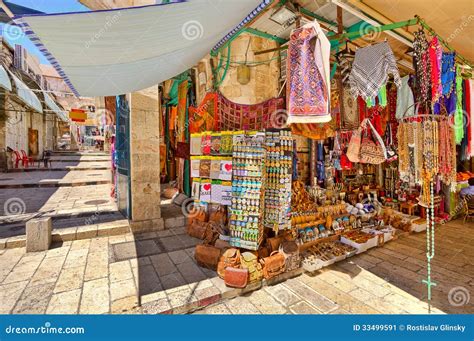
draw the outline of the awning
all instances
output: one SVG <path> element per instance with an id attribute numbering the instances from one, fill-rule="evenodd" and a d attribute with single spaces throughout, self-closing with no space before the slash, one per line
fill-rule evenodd
<path id="1" fill-rule="evenodd" d="M 245 0 L 233 1 L 211 0 L 187 0 L 189 1 L 113 10 L 45 15 L 28 15 L 14 18 L 18 24 L 57 70 L 76 95 L 87 96 L 109 96 L 123 94 L 146 88 L 173 77 L 194 66 L 202 58 L 226 35 L 237 27 L 241 27 L 255 17 L 273 1 L 269 0 Z"/>
<path id="2" fill-rule="evenodd" d="M 33 14 L 39 14 L 44 13 L 27 7 L 4 1 L 5 4 L 8 8 L 14 15 Z M 11 23 L 11 19 L 5 12 L 1 7 L 0 9 L 0 23 Z"/>
<path id="3" fill-rule="evenodd" d="M 3 66 L 1 64 L 0 67 L 0 88 L 2 88 L 9 91 L 12 91 L 11 83 L 7 73 Z"/>
<path id="4" fill-rule="evenodd" d="M 46 105 L 58 116 L 58 118 L 65 122 L 67 122 L 68 121 L 65 114 L 47 93 L 43 92 L 44 96 Z"/>
<path id="5" fill-rule="evenodd" d="M 28 106 L 32 109 L 40 113 L 43 113 L 43 110 L 41 102 L 31 89 L 25 84 L 17 77 L 11 72 L 10 73 L 10 74 L 15 84 L 17 90 L 17 94 L 20 99 Z"/>

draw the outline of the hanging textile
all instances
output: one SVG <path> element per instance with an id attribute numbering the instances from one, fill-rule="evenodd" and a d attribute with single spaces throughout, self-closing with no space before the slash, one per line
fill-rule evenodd
<path id="1" fill-rule="evenodd" d="M 438 38 L 435 36 L 431 41 L 429 45 L 429 59 L 431 67 L 431 92 L 432 102 L 437 102 L 442 95 L 441 72 L 442 55 L 443 53 L 442 48 L 438 41 Z"/>
<path id="2" fill-rule="evenodd" d="M 463 113 L 462 120 L 463 137 L 461 141 L 460 160 L 464 161 L 469 159 L 469 153 L 468 149 L 469 143 L 469 126 L 470 124 L 468 110 L 469 100 L 470 102 L 469 94 L 467 91 L 467 80 L 462 80 L 462 115 Z"/>
<path id="3" fill-rule="evenodd" d="M 349 80 L 353 96 L 362 96 L 365 100 L 369 98 L 373 99 L 378 95 L 380 88 L 386 84 L 388 79 L 389 73 L 393 75 L 395 84 L 399 87 L 401 85 L 400 78 L 395 58 L 391 49 L 386 41 L 381 43 L 358 49 L 356 52 Z"/>
<path id="4" fill-rule="evenodd" d="M 469 118 L 470 126 L 469 133 L 470 131 L 469 149 L 469 153 L 470 157 L 474 157 L 474 121 L 473 123 L 474 115 L 474 80 L 470 79 L 469 81 L 468 79 L 469 85 L 468 89 L 470 101 L 469 102 Z"/>
<path id="5" fill-rule="evenodd" d="M 190 133 L 197 133 L 207 131 L 219 131 L 218 99 L 218 93 L 207 93 L 204 97 L 201 103 L 198 107 L 190 107 L 189 110 L 190 119 L 189 122 L 189 127 Z"/>
<path id="6" fill-rule="evenodd" d="M 235 103 L 229 100 L 219 93 L 218 96 L 218 108 L 219 126 L 221 131 L 228 130 L 232 131 L 239 130 L 262 130 L 268 128 L 281 128 L 284 126 L 287 115 L 284 109 L 284 100 L 281 98 L 273 98 L 261 103 L 252 105 Z"/>
<path id="7" fill-rule="evenodd" d="M 177 125 L 176 134 L 178 142 L 186 142 L 186 122 L 187 100 L 188 84 L 187 80 L 180 83 L 178 87 L 178 95 L 177 118 Z"/>
<path id="8" fill-rule="evenodd" d="M 405 117 L 410 117 L 415 115 L 414 96 L 412 91 L 409 85 L 409 81 L 410 77 L 406 76 L 401 79 L 401 85 L 398 89 L 396 99 L 397 97 L 396 108 L 396 113 L 395 115 L 397 119 L 401 119 Z"/>
<path id="9" fill-rule="evenodd" d="M 455 64 L 455 52 L 443 52 L 442 57 L 442 64 L 441 62 L 442 68 L 441 77 L 442 89 L 442 93 L 445 97 L 449 96 L 454 88 L 455 84 L 456 73 Z"/>
<path id="10" fill-rule="evenodd" d="M 463 100 L 463 95 L 462 82 L 461 72 L 458 66 L 455 79 L 456 81 L 456 107 L 454 117 L 455 134 L 455 138 L 456 144 L 460 144 L 464 136 L 464 123 Z"/>
<path id="11" fill-rule="evenodd" d="M 293 31 L 290 37 L 290 41 L 288 46 L 287 73 L 288 124 L 293 123 L 323 123 L 331 121 L 329 102 L 330 96 L 330 69 L 329 65 L 330 51 L 330 43 L 317 22 L 315 21 Z"/>
<path id="12" fill-rule="evenodd" d="M 430 62 L 429 45 L 424 32 L 421 28 L 420 30 L 414 33 L 415 39 L 414 37 L 413 48 L 414 51 L 413 56 L 413 60 L 415 71 L 416 76 L 415 87 L 416 94 L 415 96 L 417 101 L 424 103 L 428 102 L 431 97 L 431 71 Z"/>
<path id="13" fill-rule="evenodd" d="M 335 136 L 335 131 L 330 127 L 326 124 L 310 123 L 308 124 L 299 123 L 295 124 L 291 124 L 291 128 L 292 134 L 304 136 L 311 139 L 318 140 L 323 140 Z"/>
<path id="14" fill-rule="evenodd" d="M 343 120 L 344 128 L 349 129 L 356 129 L 360 125 L 359 116 L 357 105 L 357 100 L 351 95 L 349 86 L 344 86 L 343 93 L 343 116 L 344 114 Z"/>

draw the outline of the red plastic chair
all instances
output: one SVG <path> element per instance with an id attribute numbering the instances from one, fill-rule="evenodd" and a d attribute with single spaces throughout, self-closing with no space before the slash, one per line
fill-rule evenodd
<path id="1" fill-rule="evenodd" d="M 28 157 L 28 156 L 26 152 L 27 151 L 21 150 L 22 158 L 24 160 L 23 163 L 24 167 L 26 161 L 26 168 L 28 168 L 29 164 L 34 165 L 34 158 L 32 157 Z"/>
<path id="2" fill-rule="evenodd" d="M 25 163 L 26 161 L 26 166 L 27 168 L 28 160 L 28 159 L 25 160 L 20 154 L 19 152 L 14 150 L 13 152 L 15 156 L 15 168 L 19 168 L 19 164 L 20 160 L 22 162 L 22 166 L 25 167 Z"/>

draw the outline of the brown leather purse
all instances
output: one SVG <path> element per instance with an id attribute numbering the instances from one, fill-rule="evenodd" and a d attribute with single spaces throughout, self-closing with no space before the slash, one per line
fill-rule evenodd
<path id="1" fill-rule="evenodd" d="M 191 224 L 188 224 L 187 229 L 187 233 L 189 236 L 197 238 L 202 240 L 205 238 L 207 227 L 207 223 L 198 220 L 194 220 Z"/>
<path id="2" fill-rule="evenodd" d="M 227 286 L 235 288 L 244 288 L 247 286 L 249 275 L 248 269 L 241 269 L 237 268 L 227 267 L 225 270 L 224 277 L 224 281 L 226 285 Z"/>
<path id="3" fill-rule="evenodd" d="M 240 251 L 235 248 L 231 248 L 226 250 L 220 258 L 217 268 L 217 272 L 219 276 L 219 277 L 224 278 L 225 276 L 225 271 L 227 267 L 238 268 L 240 267 Z"/>
<path id="4" fill-rule="evenodd" d="M 280 247 L 279 251 L 284 255 L 285 259 L 285 271 L 291 271 L 299 268 L 300 266 L 301 261 L 299 252 L 299 248 L 296 242 L 292 241 L 284 241 L 280 246 Z"/>
<path id="5" fill-rule="evenodd" d="M 220 258 L 221 250 L 213 246 L 209 245 L 200 244 L 196 245 L 195 252 L 195 259 L 197 263 L 201 266 L 209 269 L 216 270 Z"/>
<path id="6" fill-rule="evenodd" d="M 283 254 L 277 251 L 273 251 L 270 256 L 260 260 L 263 268 L 263 275 L 265 279 L 269 279 L 274 277 L 284 272 L 285 270 L 285 258 Z"/>
<path id="7" fill-rule="evenodd" d="M 216 241 L 219 237 L 219 234 L 217 228 L 217 224 L 213 222 L 209 222 L 205 225 L 207 226 L 205 233 L 204 240 L 204 244 L 210 245 L 214 245 Z"/>

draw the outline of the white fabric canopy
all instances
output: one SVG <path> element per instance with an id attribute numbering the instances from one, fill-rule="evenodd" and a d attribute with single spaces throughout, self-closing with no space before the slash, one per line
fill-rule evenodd
<path id="1" fill-rule="evenodd" d="M 2 65 L 0 65 L 0 88 L 2 88 L 9 91 L 12 91 L 12 88 L 10 80 L 6 71 Z"/>
<path id="2" fill-rule="evenodd" d="M 58 117 L 59 118 L 63 121 L 66 122 L 68 121 L 65 114 L 54 101 L 46 92 L 42 93 L 44 94 L 45 103 Z"/>
<path id="3" fill-rule="evenodd" d="M 21 80 L 12 73 L 10 71 L 10 74 L 15 84 L 17 90 L 17 94 L 20 99 L 28 106 L 39 113 L 43 113 L 43 110 L 41 102 L 31 89 Z"/>
<path id="4" fill-rule="evenodd" d="M 25 32 L 46 56 L 76 94 L 83 96 L 102 96 L 123 94 L 148 87 L 173 77 L 193 66 L 211 50 L 216 43 L 238 25 L 253 11 L 252 17 L 272 1 L 268 0 L 224 0 L 190 0 L 183 2 L 114 10 L 63 14 L 23 16 L 15 19 Z"/>

